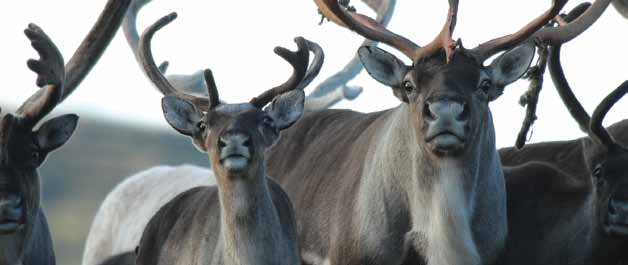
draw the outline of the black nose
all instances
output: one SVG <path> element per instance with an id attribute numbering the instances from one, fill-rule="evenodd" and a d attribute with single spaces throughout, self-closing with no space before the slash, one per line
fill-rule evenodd
<path id="1" fill-rule="evenodd" d="M 427 121 L 435 121 L 441 119 L 451 119 L 460 122 L 466 122 L 468 119 L 468 110 L 467 105 L 463 101 L 451 99 L 442 99 L 438 100 L 432 101 L 427 101 L 424 107 L 423 115 Z"/>
<path id="2" fill-rule="evenodd" d="M 252 146 L 252 142 L 251 137 L 245 134 L 236 132 L 228 132 L 221 136 L 218 144 L 219 148 L 223 148 L 227 146 L 237 146 L 239 145 L 247 148 Z"/>

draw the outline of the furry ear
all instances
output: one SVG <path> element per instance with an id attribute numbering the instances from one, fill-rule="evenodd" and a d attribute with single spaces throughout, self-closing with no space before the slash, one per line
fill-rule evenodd
<path id="1" fill-rule="evenodd" d="M 274 120 L 275 126 L 278 130 L 282 130 L 288 128 L 298 120 L 302 115 L 304 111 L 304 102 L 305 96 L 303 91 L 299 89 L 282 94 L 276 97 L 269 106 L 263 110 Z"/>
<path id="2" fill-rule="evenodd" d="M 41 150 L 47 153 L 52 151 L 58 148 L 63 145 L 69 140 L 76 128 L 78 120 L 78 116 L 74 114 L 67 114 L 47 121 L 39 128 L 35 134 L 37 138 L 39 146 Z"/>
<path id="3" fill-rule="evenodd" d="M 530 42 L 527 42 L 504 53 L 494 60 L 489 67 L 492 73 L 493 84 L 498 87 L 502 88 L 518 79 L 527 71 L 534 57 L 535 51 L 534 43 Z"/>
<path id="4" fill-rule="evenodd" d="M 371 77 L 372 77 L 379 82 L 390 87 L 401 87 L 403 80 L 409 69 L 404 63 L 393 55 L 377 47 L 370 46 L 366 45 L 359 48 L 358 53 L 360 59 L 364 67 Z"/>
<path id="5" fill-rule="evenodd" d="M 165 119 L 172 127 L 180 133 L 192 137 L 199 134 L 201 129 L 198 125 L 203 120 L 203 114 L 191 103 L 185 100 L 169 94 L 162 99 L 162 108 Z"/>

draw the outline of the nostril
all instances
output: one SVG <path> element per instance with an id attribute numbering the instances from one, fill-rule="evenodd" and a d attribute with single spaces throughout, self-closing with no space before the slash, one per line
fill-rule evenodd
<path id="1" fill-rule="evenodd" d="M 459 114 L 456 119 L 459 121 L 464 121 L 468 120 L 469 116 L 469 111 L 467 105 L 468 104 L 462 103 L 461 106 L 462 110 Z"/>
<path id="2" fill-rule="evenodd" d="M 243 146 L 247 147 L 251 147 L 252 146 L 252 142 L 250 138 L 245 138 L 247 139 L 243 142 Z"/>
<path id="3" fill-rule="evenodd" d="M 224 139 L 220 138 L 218 144 L 218 148 L 222 149 L 223 148 L 226 146 L 226 141 Z"/>
<path id="4" fill-rule="evenodd" d="M 430 107 L 431 103 L 429 102 L 427 102 L 424 106 L 423 112 L 424 116 L 427 121 L 432 121 L 436 120 L 436 116 L 432 111 Z"/>

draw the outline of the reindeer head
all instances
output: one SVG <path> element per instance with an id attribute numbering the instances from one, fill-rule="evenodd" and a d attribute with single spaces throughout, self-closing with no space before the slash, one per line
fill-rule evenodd
<path id="1" fill-rule="evenodd" d="M 15 115 L 7 114 L 2 117 L 0 123 L 0 235 L 24 234 L 29 233 L 27 223 L 33 223 L 38 211 L 40 191 L 37 170 L 49 153 L 61 146 L 68 140 L 76 127 L 78 116 L 71 114 L 58 117 L 45 122 L 37 129 L 33 129 L 60 101 L 64 92 L 64 85 L 65 71 L 63 58 L 57 48 L 41 29 L 34 24 L 30 24 L 25 33 L 40 56 L 39 60 L 28 60 L 28 67 L 38 74 L 37 85 L 42 88 L 27 100 L 17 111 Z"/>
<path id="2" fill-rule="evenodd" d="M 460 41 L 454 42 L 451 37 L 456 23 L 458 4 L 458 0 L 450 0 L 447 20 L 442 30 L 432 43 L 422 47 L 401 36 L 389 31 L 372 19 L 363 15 L 345 10 L 336 0 L 316 0 L 318 7 L 327 18 L 370 39 L 380 41 L 394 47 L 412 60 L 412 65 L 408 66 L 391 54 L 373 46 L 362 46 L 358 52 L 365 68 L 374 79 L 392 88 L 394 95 L 407 106 L 408 120 L 420 146 L 426 148 L 428 152 L 440 156 L 462 155 L 473 143 L 481 141 L 482 134 L 487 127 L 493 128 L 488 103 L 501 95 L 505 86 L 517 80 L 528 68 L 534 56 L 534 45 L 530 42 L 525 42 L 558 13 L 565 4 L 564 0 L 555 1 L 550 9 L 516 33 L 489 41 L 473 49 L 465 49 Z M 506 51 L 489 65 L 484 65 L 484 60 L 502 51 Z"/>
<path id="3" fill-rule="evenodd" d="M 602 122 L 606 114 L 615 103 L 628 92 L 628 81 L 626 81 L 610 94 L 599 104 L 591 118 L 589 129 L 590 139 L 583 140 L 583 153 L 591 178 L 597 212 L 595 216 L 595 220 L 607 235 L 621 238 L 628 239 L 628 148 L 617 142 L 613 139 L 603 126 Z"/>
<path id="4" fill-rule="evenodd" d="M 275 52 L 291 64 L 294 70 L 292 76 L 283 84 L 267 91 L 247 103 L 235 104 L 221 104 L 213 77 L 209 69 L 204 72 L 209 98 L 201 98 L 182 93 L 173 88 L 161 73 L 155 64 L 150 51 L 150 41 L 155 32 L 177 17 L 174 13 L 158 21 L 144 32 L 140 40 L 140 56 L 143 62 L 145 72 L 159 89 L 166 95 L 162 101 L 164 115 L 168 123 L 179 132 L 192 138 L 194 143 L 200 150 L 208 153 L 212 167 L 217 173 L 218 178 L 225 175 L 219 173 L 224 172 L 237 175 L 250 176 L 250 172 L 263 167 L 265 150 L 275 142 L 281 130 L 288 128 L 302 116 L 304 105 L 304 93 L 302 89 L 317 75 L 322 65 L 322 51 L 318 45 L 300 37 L 295 39 L 299 51 L 293 52 L 281 47 L 276 47 Z M 309 50 L 317 54 L 308 71 Z M 264 108 L 270 101 L 270 105 Z"/>

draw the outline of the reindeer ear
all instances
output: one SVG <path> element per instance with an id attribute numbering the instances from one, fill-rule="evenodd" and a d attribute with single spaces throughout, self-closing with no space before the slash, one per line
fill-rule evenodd
<path id="1" fill-rule="evenodd" d="M 191 103 L 186 100 L 180 98 L 169 94 L 162 99 L 162 108 L 165 119 L 172 127 L 180 133 L 188 136 L 193 137 L 199 133 L 201 129 L 198 125 L 203 120 L 203 114 Z"/>
<path id="2" fill-rule="evenodd" d="M 37 138 L 39 146 L 41 150 L 47 153 L 52 151 L 58 148 L 64 144 L 68 141 L 75 130 L 77 126 L 78 116 L 74 114 L 67 114 L 47 121 L 39 128 L 35 134 Z"/>
<path id="3" fill-rule="evenodd" d="M 269 106 L 263 110 L 274 120 L 275 126 L 277 129 L 281 130 L 285 129 L 289 127 L 299 119 L 302 115 L 304 111 L 304 102 L 305 96 L 303 91 L 299 89 L 282 94 L 275 98 Z"/>
<path id="4" fill-rule="evenodd" d="M 377 47 L 365 45 L 359 48 L 358 53 L 360 59 L 364 67 L 371 77 L 372 77 L 379 82 L 390 87 L 400 87 L 406 74 L 407 74 L 409 68 L 400 60 L 393 55 Z"/>
<path id="5" fill-rule="evenodd" d="M 535 51 L 534 43 L 530 42 L 527 42 L 504 53 L 494 60 L 489 67 L 492 73 L 493 84 L 498 88 L 502 88 L 520 78 L 528 69 L 534 57 Z"/>

